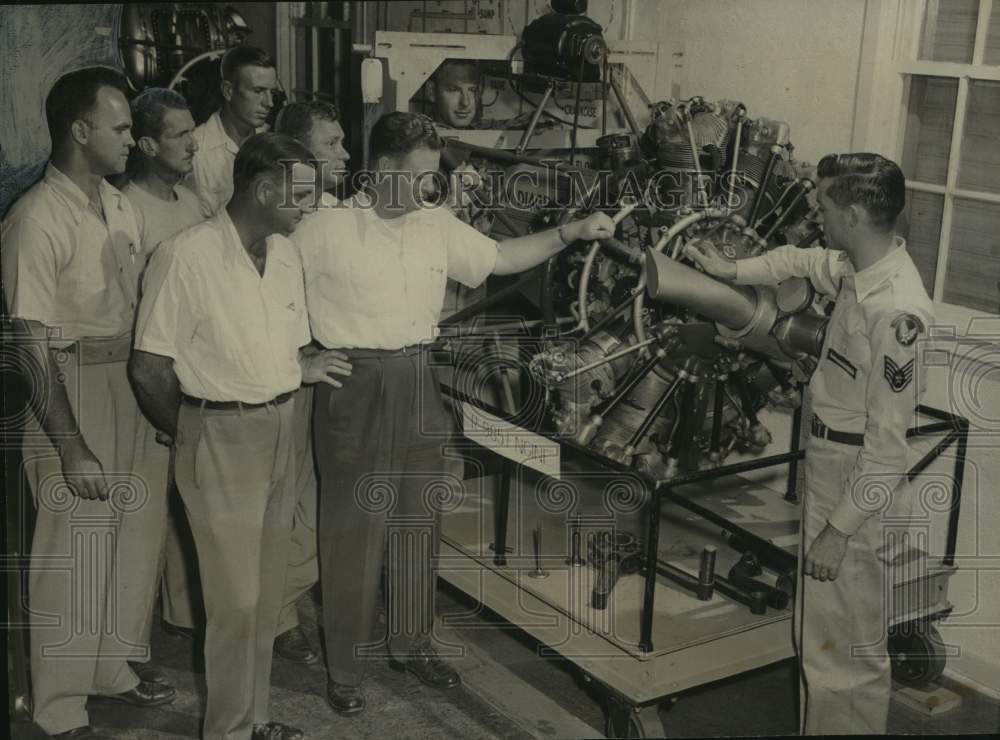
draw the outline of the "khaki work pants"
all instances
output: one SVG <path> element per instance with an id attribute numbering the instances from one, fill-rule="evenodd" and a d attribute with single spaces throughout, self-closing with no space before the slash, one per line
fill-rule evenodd
<path id="1" fill-rule="evenodd" d="M 851 537 L 837 579 L 823 583 L 800 572 L 793 629 L 800 666 L 800 731 L 804 734 L 882 734 L 886 733 L 891 684 L 891 666 L 887 651 L 887 590 L 888 568 L 879 555 L 886 530 L 881 516 L 876 513 Z M 823 528 L 842 494 L 845 481 L 855 465 L 859 448 L 811 437 L 806 457 L 806 492 L 804 496 L 801 529 L 800 562 Z M 906 503 L 896 502 L 895 517 L 902 515 Z"/>
<path id="2" fill-rule="evenodd" d="M 205 663 L 207 698 L 203 737 L 207 740 L 249 740 L 253 725 L 268 722 L 272 649 L 284 583 L 288 544 L 294 505 L 294 408 L 291 400 L 281 404 L 241 410 L 209 410 L 182 403 L 179 414 L 175 474 L 195 543 L 206 609 Z"/>
<path id="3" fill-rule="evenodd" d="M 295 393 L 295 440 L 296 502 L 294 511 L 283 600 L 276 636 L 299 626 L 297 602 L 316 584 L 318 577 L 316 518 L 318 487 L 312 445 L 312 425 L 313 387 L 305 384 Z M 163 618 L 173 625 L 195 629 L 204 623 L 204 609 L 192 536 L 181 503 L 176 497 L 171 502 L 171 515 L 169 523 L 161 594 Z"/>
<path id="4" fill-rule="evenodd" d="M 57 357 L 69 400 L 85 442 L 101 463 L 109 488 L 109 500 L 86 500 L 73 495 L 63 481 L 59 455 L 34 419 L 26 425 L 23 443 L 24 473 L 37 509 L 32 545 L 29 585 L 33 717 L 44 731 L 55 734 L 88 724 L 87 695 L 120 693 L 134 688 L 140 681 L 125 660 L 149 660 L 148 627 L 155 599 L 160 554 L 165 534 L 168 449 L 155 443 L 155 432 L 140 412 L 127 378 L 125 362 L 80 365 L 75 352 L 60 352 Z"/>

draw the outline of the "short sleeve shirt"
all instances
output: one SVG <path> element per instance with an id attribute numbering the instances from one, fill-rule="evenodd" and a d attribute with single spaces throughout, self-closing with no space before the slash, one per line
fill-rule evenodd
<path id="1" fill-rule="evenodd" d="M 136 213 L 142 251 L 148 258 L 159 244 L 178 233 L 204 220 L 198 197 L 188 188 L 178 183 L 174 188 L 174 198 L 170 201 L 166 201 L 154 195 L 136 183 L 130 182 L 121 190 L 131 203 Z"/>
<path id="2" fill-rule="evenodd" d="M 41 180 L 33 186 L 15 203 L 0 227 L 0 258 L 7 308 L 12 317 L 39 322 L 62 333 L 53 343 L 57 347 L 81 338 L 119 336 L 131 332 L 136 309 L 139 277 L 144 262 L 135 215 L 131 205 L 121 192 L 102 179 L 99 187 L 102 215 L 81 189 L 66 175 L 50 164 Z"/>
<path id="3" fill-rule="evenodd" d="M 299 349 L 310 342 L 301 264 L 296 250 L 286 238 L 276 234 L 268 238 L 266 266 L 262 277 L 244 247 L 225 208 L 217 216 L 184 231 L 160 245 L 147 268 L 136 330 L 135 349 L 173 358 L 175 371 L 183 393 L 206 400 L 262 403 L 301 386 Z"/>
<path id="4" fill-rule="evenodd" d="M 302 255 L 312 335 L 327 348 L 396 349 L 433 339 L 437 334 L 437 324 L 445 296 L 445 284 L 449 277 L 471 288 L 479 286 L 494 269 L 497 257 L 497 244 L 441 207 L 417 211 L 392 219 L 380 218 L 364 199 L 356 199 L 352 207 L 339 207 L 320 211 L 306 219 L 293 235 Z"/>
<path id="5" fill-rule="evenodd" d="M 211 115 L 207 121 L 196 128 L 192 136 L 199 146 L 193 158 L 193 169 L 191 177 L 201 204 L 203 216 L 207 218 L 214 215 L 229 202 L 234 192 L 233 175 L 235 160 L 239 147 L 226 132 L 222 124 L 219 111 Z"/>

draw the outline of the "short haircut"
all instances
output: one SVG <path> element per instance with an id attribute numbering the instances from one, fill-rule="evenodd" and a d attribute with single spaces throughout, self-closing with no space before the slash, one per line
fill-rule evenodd
<path id="1" fill-rule="evenodd" d="M 86 118 L 96 107 L 98 90 L 106 86 L 117 90 L 123 94 L 127 94 L 127 85 L 125 77 L 118 71 L 109 67 L 96 66 L 79 69 L 68 73 L 59 78 L 52 87 L 45 101 L 46 118 L 53 150 L 59 149 L 66 141 L 74 121 Z"/>
<path id="2" fill-rule="evenodd" d="M 130 102 L 130 106 L 132 118 L 132 136 L 137 142 L 139 138 L 146 136 L 157 139 L 162 135 L 164 128 L 163 120 L 167 110 L 190 110 L 187 101 L 181 94 L 167 88 L 157 87 L 151 87 L 144 90 Z"/>
<path id="3" fill-rule="evenodd" d="M 336 106 L 331 103 L 320 100 L 307 101 L 290 103 L 282 108 L 277 117 L 274 130 L 279 133 L 286 134 L 305 144 L 316 120 L 326 120 L 334 123 L 340 118 Z"/>
<path id="4" fill-rule="evenodd" d="M 461 59 L 447 59 L 436 69 L 431 78 L 436 84 L 444 74 L 451 69 L 460 68 L 467 68 L 472 69 L 475 73 L 476 77 L 481 79 L 482 75 L 482 71 L 477 60 Z"/>
<path id="5" fill-rule="evenodd" d="M 423 114 L 398 111 L 385 114 L 376 123 L 371 131 L 369 146 L 371 159 L 375 162 L 382 156 L 403 158 L 418 149 L 423 148 L 438 151 L 444 148 L 444 142 L 438 134 L 431 119 Z"/>
<path id="6" fill-rule="evenodd" d="M 841 208 L 857 204 L 864 208 L 875 227 L 888 231 L 894 227 L 897 218 L 905 206 L 905 179 L 898 165 L 894 162 L 880 155 L 871 153 L 851 153 L 847 154 L 830 154 L 821 159 L 817 168 L 817 176 L 821 179 L 828 178 L 833 180 L 826 194 Z"/>
<path id="7" fill-rule="evenodd" d="M 276 63 L 269 53 L 257 47 L 245 46 L 238 46 L 228 50 L 221 58 L 221 80 L 233 82 L 239 69 L 245 66 L 255 66 L 267 68 L 276 68 Z"/>
<path id="8" fill-rule="evenodd" d="M 295 163 L 299 162 L 315 167 L 315 163 L 312 153 L 302 144 L 288 135 L 274 132 L 268 132 L 254 135 L 244 142 L 235 158 L 233 179 L 235 192 L 239 193 L 251 185 L 256 178 L 262 175 L 270 176 L 284 172 Z"/>

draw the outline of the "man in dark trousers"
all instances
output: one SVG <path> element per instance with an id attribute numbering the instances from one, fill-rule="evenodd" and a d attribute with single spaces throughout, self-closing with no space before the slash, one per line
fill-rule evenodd
<path id="1" fill-rule="evenodd" d="M 578 239 L 590 241 L 611 236 L 615 228 L 609 217 L 599 213 L 561 227 L 498 244 L 455 217 L 447 207 L 428 208 L 443 145 L 429 117 L 397 111 L 383 116 L 372 129 L 370 144 L 375 177 L 368 191 L 355 197 L 353 207 L 324 209 L 305 222 L 300 236 L 310 322 L 315 339 L 324 347 L 344 349 L 354 369 L 343 390 L 333 394 L 326 385 L 317 386 L 314 423 L 315 447 L 320 469 L 320 566 L 331 706 L 344 714 L 362 711 L 365 703 L 360 689 L 366 657 L 384 653 L 370 645 L 383 562 L 387 551 L 389 648 L 396 667 L 410 671 L 430 687 L 449 688 L 461 683 L 456 672 L 439 658 L 432 643 L 435 579 L 431 564 L 438 545 L 432 492 L 448 477 L 441 448 L 448 441 L 449 423 L 424 343 L 434 338 L 448 276 L 474 288 L 492 274 L 512 274 L 533 268 Z"/>

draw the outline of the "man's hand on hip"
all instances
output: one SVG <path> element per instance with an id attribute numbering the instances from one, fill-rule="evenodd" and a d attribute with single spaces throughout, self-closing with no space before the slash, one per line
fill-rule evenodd
<path id="1" fill-rule="evenodd" d="M 342 388 L 342 383 L 332 376 L 338 375 L 343 376 L 351 376 L 352 366 L 348 360 L 347 355 L 340 351 L 330 349 L 307 355 L 303 358 L 302 367 L 303 383 L 314 383 L 321 382 L 326 383 L 336 388 Z"/>
<path id="2" fill-rule="evenodd" d="M 828 524 L 822 531 L 809 548 L 804 563 L 803 572 L 820 581 L 831 581 L 837 578 L 841 564 L 846 553 L 848 537 Z"/>

